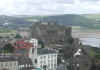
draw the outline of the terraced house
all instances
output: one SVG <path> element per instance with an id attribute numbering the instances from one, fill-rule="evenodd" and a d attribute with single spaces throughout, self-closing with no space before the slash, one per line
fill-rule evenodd
<path id="1" fill-rule="evenodd" d="M 8 56 L 4 56 L 0 55 L 0 70 L 5 70 L 3 69 L 8 70 L 19 70 L 17 58 L 16 57 Z"/>

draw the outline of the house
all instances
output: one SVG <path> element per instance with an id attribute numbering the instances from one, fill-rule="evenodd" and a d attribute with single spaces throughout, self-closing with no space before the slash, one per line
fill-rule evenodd
<path id="1" fill-rule="evenodd" d="M 29 57 L 24 56 L 20 56 L 18 59 L 19 65 L 19 70 L 35 70 L 35 66 L 34 68 L 32 61 Z"/>
<path id="2" fill-rule="evenodd" d="M 20 70 L 18 68 L 18 64 L 17 57 L 10 56 L 0 55 L 0 70 Z"/>
<path id="3" fill-rule="evenodd" d="M 15 49 L 14 53 L 18 56 L 20 56 L 24 55 L 28 56 L 28 53 L 30 49 L 33 45 L 27 41 L 23 40 L 19 40 L 14 43 L 13 44 L 13 45 Z"/>
<path id="4" fill-rule="evenodd" d="M 33 43 L 32 44 L 33 38 L 32 41 L 28 40 L 17 40 L 11 43 L 11 44 L 14 48 L 14 53 L 4 53 L 0 54 L 0 67 L 1 65 L 0 70 L 36 70 L 35 69 L 34 65 L 33 67 L 33 63 L 32 60 L 34 60 L 29 58 L 31 48 L 35 49 L 34 48 L 35 44 L 34 46 L 35 42 Z M 35 58 L 34 56 L 33 58 Z M 3 63 L 3 67 L 2 65 Z M 11 68 L 12 66 L 12 69 Z M 18 69 L 15 69 L 16 68 Z"/>
<path id="5" fill-rule="evenodd" d="M 30 29 L 28 28 L 24 28 L 20 27 L 22 28 L 17 29 L 17 34 L 18 34 L 23 38 L 29 39 L 30 37 Z"/>
<path id="6" fill-rule="evenodd" d="M 40 49 L 42 48 L 38 48 L 37 51 L 37 55 L 36 66 L 39 68 L 46 70 L 56 70 L 57 66 L 57 55 L 58 55 L 56 51 L 52 49 L 44 48 Z"/>
<path id="7" fill-rule="evenodd" d="M 32 61 L 34 66 L 36 67 L 34 68 L 45 70 L 55 70 L 57 67 L 57 55 L 58 55 L 56 51 L 54 49 L 46 48 L 41 48 L 37 47 L 40 46 L 38 44 L 38 40 L 36 39 L 32 39 L 31 38 L 30 43 L 33 43 L 33 46 L 35 46 L 30 48 L 29 57 Z"/>

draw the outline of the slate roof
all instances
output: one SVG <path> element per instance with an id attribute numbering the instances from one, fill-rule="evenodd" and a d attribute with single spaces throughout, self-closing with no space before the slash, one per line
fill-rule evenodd
<path id="1" fill-rule="evenodd" d="M 18 60 L 19 65 L 32 65 L 29 67 L 23 67 L 19 70 L 30 70 L 35 68 L 33 65 L 33 64 L 30 58 L 25 56 L 20 56 Z"/>
<path id="2" fill-rule="evenodd" d="M 46 48 L 38 48 L 37 50 L 37 54 L 41 55 L 46 54 L 52 54 L 57 53 L 55 50 Z"/>
<path id="3" fill-rule="evenodd" d="M 32 65 L 32 62 L 30 58 L 25 56 L 20 56 L 18 59 L 19 65 L 28 64 Z"/>
<path id="4" fill-rule="evenodd" d="M 0 55 L 0 62 L 4 62 L 13 61 L 17 61 L 18 59 L 18 57 L 14 56 L 8 56 Z"/>

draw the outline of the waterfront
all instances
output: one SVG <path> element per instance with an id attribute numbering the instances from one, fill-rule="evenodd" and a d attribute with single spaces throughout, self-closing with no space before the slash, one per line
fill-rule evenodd
<path id="1" fill-rule="evenodd" d="M 78 29 L 74 30 L 76 29 L 72 30 L 72 36 L 75 38 L 79 38 L 82 43 L 82 44 L 87 45 L 89 45 L 95 47 L 100 47 L 100 30 L 76 30 Z"/>

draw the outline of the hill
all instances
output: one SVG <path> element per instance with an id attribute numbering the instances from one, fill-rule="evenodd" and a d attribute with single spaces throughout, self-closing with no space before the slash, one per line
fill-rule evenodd
<path id="1" fill-rule="evenodd" d="M 92 19 L 90 19 L 82 15 L 66 14 L 64 15 L 51 16 L 45 17 L 39 20 L 46 22 L 47 21 L 55 21 L 59 24 L 63 24 L 69 26 L 79 26 L 87 28 L 97 28 L 96 24 L 97 26 L 98 24 L 98 22 Z M 98 26 L 98 28 L 99 28 L 99 27 Z"/>
<path id="2" fill-rule="evenodd" d="M 8 28 L 13 29 L 11 28 L 15 29 L 19 27 L 26 27 L 31 26 L 29 25 L 33 23 L 29 22 L 28 21 L 23 18 L 25 17 L 21 17 L 11 16 L 0 15 L 0 28 L 6 28 L 10 29 Z"/>
<path id="3" fill-rule="evenodd" d="M 32 24 L 34 19 L 39 20 L 45 22 L 51 21 L 49 22 L 55 21 L 59 24 L 61 24 L 69 26 L 79 26 L 85 28 L 100 29 L 100 26 L 99 21 L 97 21 L 93 19 L 92 20 L 92 15 L 87 14 L 83 15 L 68 14 L 63 14 L 65 15 L 61 15 L 47 16 L 21 16 L 23 15 L 19 16 L 10 16 L 0 15 L 0 27 L 5 27 L 3 28 L 7 27 L 5 28 L 11 28 L 15 29 L 21 27 L 30 27 Z M 3 24 L 8 23 L 6 26 Z"/>
<path id="4" fill-rule="evenodd" d="M 96 20 L 100 20 L 100 14 L 86 14 L 82 15 L 90 19 Z"/>

